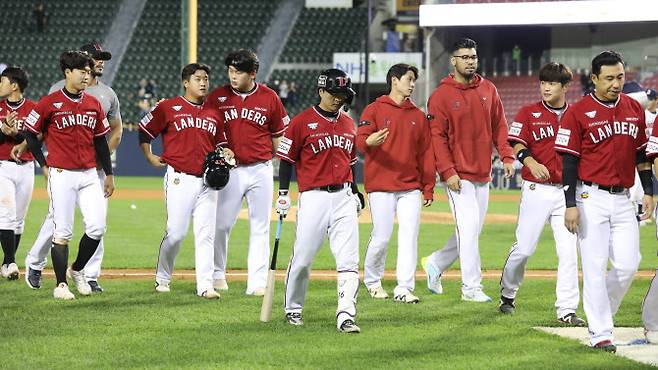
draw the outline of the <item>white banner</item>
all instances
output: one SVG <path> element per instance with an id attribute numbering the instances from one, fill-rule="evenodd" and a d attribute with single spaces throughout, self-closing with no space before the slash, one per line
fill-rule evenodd
<path id="1" fill-rule="evenodd" d="M 420 70 L 422 67 L 422 53 L 370 53 L 369 78 L 369 83 L 386 83 L 386 75 L 391 66 L 400 63 L 405 63 L 416 67 Z M 361 83 L 365 82 L 365 53 L 333 53 L 333 66 L 349 74 L 353 83 Z"/>

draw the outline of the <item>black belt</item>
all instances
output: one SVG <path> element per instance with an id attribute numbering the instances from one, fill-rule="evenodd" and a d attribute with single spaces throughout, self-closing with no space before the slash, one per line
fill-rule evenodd
<path id="1" fill-rule="evenodd" d="M 590 186 L 597 185 L 598 189 L 609 192 L 611 194 L 618 194 L 626 192 L 627 188 L 624 187 L 620 185 L 608 186 L 592 183 L 594 182 L 587 181 L 583 181 L 583 184 Z"/>
<path id="2" fill-rule="evenodd" d="M 23 165 L 31 162 L 30 160 L 26 161 L 17 161 L 13 159 L 7 159 L 7 161 L 12 162 L 19 165 Z"/>
<path id="3" fill-rule="evenodd" d="M 192 176 L 199 178 L 203 178 L 202 177 L 201 175 L 195 175 L 191 174 L 181 171 L 174 169 L 174 172 L 177 173 L 185 174 L 191 176 Z"/>
<path id="4" fill-rule="evenodd" d="M 344 189 L 345 189 L 345 184 L 331 184 L 333 185 L 329 185 L 315 188 L 312 190 L 316 190 L 325 191 L 331 193 L 338 192 Z"/>

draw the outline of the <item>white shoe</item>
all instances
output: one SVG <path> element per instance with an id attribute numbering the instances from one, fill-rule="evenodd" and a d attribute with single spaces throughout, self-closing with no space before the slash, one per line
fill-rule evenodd
<path id="1" fill-rule="evenodd" d="M 67 268 L 67 277 L 72 279 L 77 289 L 80 294 L 85 296 L 90 295 L 92 291 L 91 288 L 87 282 L 83 271 L 76 271 L 71 268 Z"/>
<path id="2" fill-rule="evenodd" d="M 53 290 L 53 295 L 55 299 L 66 300 L 70 300 L 75 299 L 75 298 L 74 294 L 70 292 L 68 285 L 65 283 L 61 283 Z"/>
<path id="3" fill-rule="evenodd" d="M 226 279 L 217 279 L 213 281 L 213 288 L 216 290 L 220 290 L 227 291 L 229 288 Z"/>
<path id="4" fill-rule="evenodd" d="M 9 263 L 11 264 L 6 264 L 2 265 L 1 270 L 0 268 L 2 277 L 6 278 L 10 280 L 15 280 L 19 278 L 19 271 L 18 267 L 16 263 Z"/>
<path id="5" fill-rule="evenodd" d="M 481 288 L 474 288 L 470 289 L 462 289 L 462 301 L 479 302 L 490 302 L 493 300 L 485 294 Z"/>
<path id="6" fill-rule="evenodd" d="M 265 288 L 256 288 L 251 294 L 251 295 L 256 296 L 264 296 L 265 294 Z"/>
<path id="7" fill-rule="evenodd" d="M 394 301 L 397 302 L 415 304 L 419 303 L 419 298 L 409 291 L 408 290 L 405 292 L 400 293 L 402 294 L 398 294 L 394 295 Z"/>
<path id="8" fill-rule="evenodd" d="M 201 297 L 208 299 L 219 299 L 220 297 L 219 293 L 218 293 L 213 289 L 208 289 L 201 294 Z"/>
<path id="9" fill-rule="evenodd" d="M 388 293 L 384 290 L 382 286 L 378 286 L 373 288 L 368 289 L 368 291 L 371 297 L 375 299 L 386 299 L 389 297 Z"/>
<path id="10" fill-rule="evenodd" d="M 156 280 L 155 287 L 156 292 L 162 293 L 166 293 L 170 292 L 170 283 L 166 282 L 160 282 Z"/>
<path id="11" fill-rule="evenodd" d="M 421 264 L 427 276 L 427 283 L 429 291 L 434 294 L 443 294 L 443 290 L 441 280 L 441 274 L 437 267 L 429 261 L 428 257 L 423 257 L 421 260 Z"/>
<path id="12" fill-rule="evenodd" d="M 647 342 L 651 344 L 658 345 L 658 331 L 653 331 L 645 329 L 645 335 Z"/>

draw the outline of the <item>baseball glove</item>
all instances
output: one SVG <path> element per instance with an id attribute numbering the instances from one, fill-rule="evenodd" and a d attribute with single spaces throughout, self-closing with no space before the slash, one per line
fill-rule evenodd
<path id="1" fill-rule="evenodd" d="M 203 169 L 203 176 L 204 184 L 212 189 L 219 190 L 223 189 L 229 181 L 229 170 L 234 167 L 226 161 L 226 160 L 221 150 L 209 152 L 206 156 Z"/>

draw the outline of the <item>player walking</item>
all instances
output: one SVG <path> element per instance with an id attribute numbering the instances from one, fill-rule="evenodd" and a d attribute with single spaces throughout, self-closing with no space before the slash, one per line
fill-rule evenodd
<path id="1" fill-rule="evenodd" d="M 184 90 L 184 95 L 162 101 L 140 121 L 140 146 L 148 162 L 155 167 L 167 167 L 164 183 L 167 214 L 166 232 L 160 246 L 156 276 L 156 284 L 155 288 L 157 292 L 169 292 L 175 260 L 188 229 L 191 216 L 193 220 L 195 248 L 196 289 L 199 296 L 210 299 L 219 298 L 218 294 L 213 287 L 213 246 L 218 192 L 204 184 L 202 177 L 203 164 L 206 154 L 214 150 L 219 142 L 223 141 L 224 137 L 220 124 L 212 117 L 201 117 L 200 113 L 204 99 L 208 92 L 210 68 L 204 64 L 192 63 L 183 68 L 181 77 Z M 163 152 L 161 156 L 153 155 L 150 142 L 158 136 L 162 134 Z"/>
<path id="2" fill-rule="evenodd" d="M 356 140 L 357 148 L 365 154 L 365 186 L 372 214 L 373 230 L 366 250 L 364 282 L 371 296 L 379 299 L 389 297 L 381 285 L 384 269 L 388 242 L 393 230 L 394 218 L 397 212 L 399 227 L 398 236 L 397 285 L 393 292 L 395 302 L 418 303 L 419 298 L 414 295 L 418 237 L 421 208 L 421 191 L 425 207 L 432 204 L 435 178 L 434 156 L 431 145 L 430 129 L 425 114 L 410 100 L 418 75 L 418 68 L 405 64 L 396 64 L 389 69 L 386 77 L 391 93 L 380 97 L 373 103 L 367 106 L 362 115 Z"/>
<path id="3" fill-rule="evenodd" d="M 68 288 L 66 277 L 73 279 L 79 294 L 90 295 L 92 290 L 86 280 L 83 270 L 97 248 L 106 228 L 106 203 L 102 196 L 110 197 L 114 190 L 114 181 L 108 144 L 104 135 L 111 129 L 99 101 L 85 92 L 95 63 L 87 54 L 77 51 L 63 52 L 60 58 L 60 67 L 66 78 L 65 87 L 41 99 L 26 119 L 26 139 L 30 150 L 47 175 L 51 209 L 55 225 L 51 252 L 57 283 L 54 293 L 54 298 L 67 300 L 75 298 Z M 68 245 L 71 239 L 76 202 L 83 216 L 85 232 L 80 241 L 77 258 L 68 270 Z M 47 164 L 36 135 L 47 131 L 45 142 L 49 152 Z M 95 168 L 97 159 L 100 163 L 106 175 L 103 186 L 99 183 Z"/>
<path id="4" fill-rule="evenodd" d="M 516 240 L 506 261 L 501 278 L 501 301 L 499 309 L 503 313 L 513 313 L 515 309 L 515 298 L 524 276 L 527 261 L 534 253 L 540 236 L 546 222 L 550 222 L 555 240 L 558 259 L 558 267 L 555 304 L 558 321 L 573 326 L 584 326 L 585 322 L 576 315 L 579 299 L 577 237 L 566 229 L 564 222 L 565 203 L 562 188 L 562 164 L 554 148 L 555 135 L 558 130 L 560 120 L 569 109 L 566 99 L 566 95 L 572 76 L 570 69 L 562 64 L 553 62 L 545 65 L 539 71 L 540 90 L 542 101 L 521 108 L 510 128 L 508 139 L 514 150 L 519 161 L 524 164 L 522 171 L 523 183 L 516 235 Z"/>
<path id="5" fill-rule="evenodd" d="M 491 153 L 489 149 L 494 144 L 504 164 L 505 177 L 510 178 L 514 172 L 514 153 L 507 141 L 507 124 L 500 98 L 494 85 L 476 73 L 478 59 L 475 41 L 462 37 L 453 46 L 451 60 L 454 72 L 443 80 L 429 99 L 428 108 L 437 171 L 446 183 L 449 202 L 456 224 L 455 232 L 442 249 L 421 260 L 427 275 L 429 291 L 440 295 L 443 291 L 439 276 L 459 258 L 462 277 L 462 299 L 466 301 L 487 302 L 492 300 L 482 291 L 479 248 L 479 237 L 487 211 L 491 168 Z"/>
<path id="6" fill-rule="evenodd" d="M 356 161 L 355 141 L 356 133 L 355 126 L 351 118 L 340 111 L 342 107 L 350 104 L 355 94 L 349 76 L 338 69 L 329 69 L 321 72 L 317 83 L 320 103 L 295 116 L 281 141 L 276 154 L 281 159 L 279 194 L 276 205 L 278 213 L 285 216 L 290 207 L 289 186 L 293 165 L 297 174 L 299 193 L 296 234 L 296 238 L 286 278 L 285 312 L 287 322 L 292 325 L 303 325 L 302 312 L 306 294 L 312 261 L 323 243 L 324 237 L 328 235 L 331 250 L 336 260 L 338 293 L 338 306 L 336 314 L 337 328 L 340 332 L 357 333 L 361 330 L 355 323 L 357 294 L 359 282 L 358 214 L 363 205 L 354 178 L 354 165 Z"/>
<path id="7" fill-rule="evenodd" d="M 583 304 L 588 322 L 591 346 L 610 352 L 616 352 L 616 347 L 613 342 L 613 318 L 632 281 L 640 261 L 638 224 L 628 190 L 634 183 L 635 163 L 645 192 L 643 200 L 644 220 L 650 215 L 653 208 L 651 170 L 644 151 L 646 143 L 644 111 L 638 103 L 621 92 L 625 81 L 624 64 L 621 55 L 613 51 L 603 51 L 592 60 L 591 78 L 595 87 L 594 91 L 569 108 L 561 122 L 555 141 L 555 148 L 563 157 L 563 180 L 566 204 L 565 223 L 570 232 L 577 233 L 580 245 L 583 276 Z M 609 259 L 612 267 L 607 271 Z"/>
<path id="8" fill-rule="evenodd" d="M 33 157 L 31 153 L 25 153 L 17 160 L 12 159 L 10 155 L 14 144 L 23 141 L 24 123 L 29 113 L 36 104 L 23 96 L 29 81 L 27 72 L 19 67 L 7 67 L 0 75 L 0 108 L 0 242 L 4 255 L 1 270 L 2 277 L 12 280 L 18 279 L 19 271 L 15 257 L 24 228 L 24 221 L 31 198 L 34 184 L 34 170 Z"/>
<path id="9" fill-rule="evenodd" d="M 228 72 L 230 84 L 217 88 L 209 95 L 204 104 L 204 113 L 224 122 L 228 146 L 235 154 L 238 167 L 231 170 L 229 182 L 225 188 L 220 191 L 217 212 L 217 229 L 215 239 L 214 272 L 214 287 L 223 290 L 228 289 L 225 276 L 229 237 L 245 198 L 248 206 L 250 230 L 248 260 L 248 276 L 246 294 L 262 296 L 266 287 L 269 253 L 269 239 L 273 185 L 273 171 L 271 159 L 289 119 L 287 114 L 277 94 L 266 86 L 254 82 L 259 66 L 258 58 L 252 51 L 241 49 L 227 55 L 225 62 Z"/>
<path id="10" fill-rule="evenodd" d="M 79 49 L 91 56 L 94 61 L 94 65 L 88 86 L 85 90 L 85 93 L 94 97 L 100 102 L 110 124 L 110 130 L 108 138 L 108 145 L 111 153 L 115 152 L 121 140 L 122 132 L 122 122 L 118 97 L 112 88 L 104 84 L 99 78 L 103 75 L 104 62 L 111 59 L 111 53 L 102 49 L 100 43 L 92 43 L 83 46 Z M 30 251 L 26 257 L 26 281 L 29 286 L 34 289 L 40 288 L 41 282 L 41 274 L 46 264 L 54 229 L 53 214 L 49 212 Z M 93 292 L 103 292 L 102 288 L 98 282 L 104 250 L 104 244 L 102 239 L 96 251 L 89 261 L 84 270 L 85 276 Z M 62 80 L 53 85 L 50 89 L 50 93 L 60 90 L 64 87 L 66 81 Z M 106 176 L 99 163 L 96 167 L 99 180 L 102 185 Z"/>

